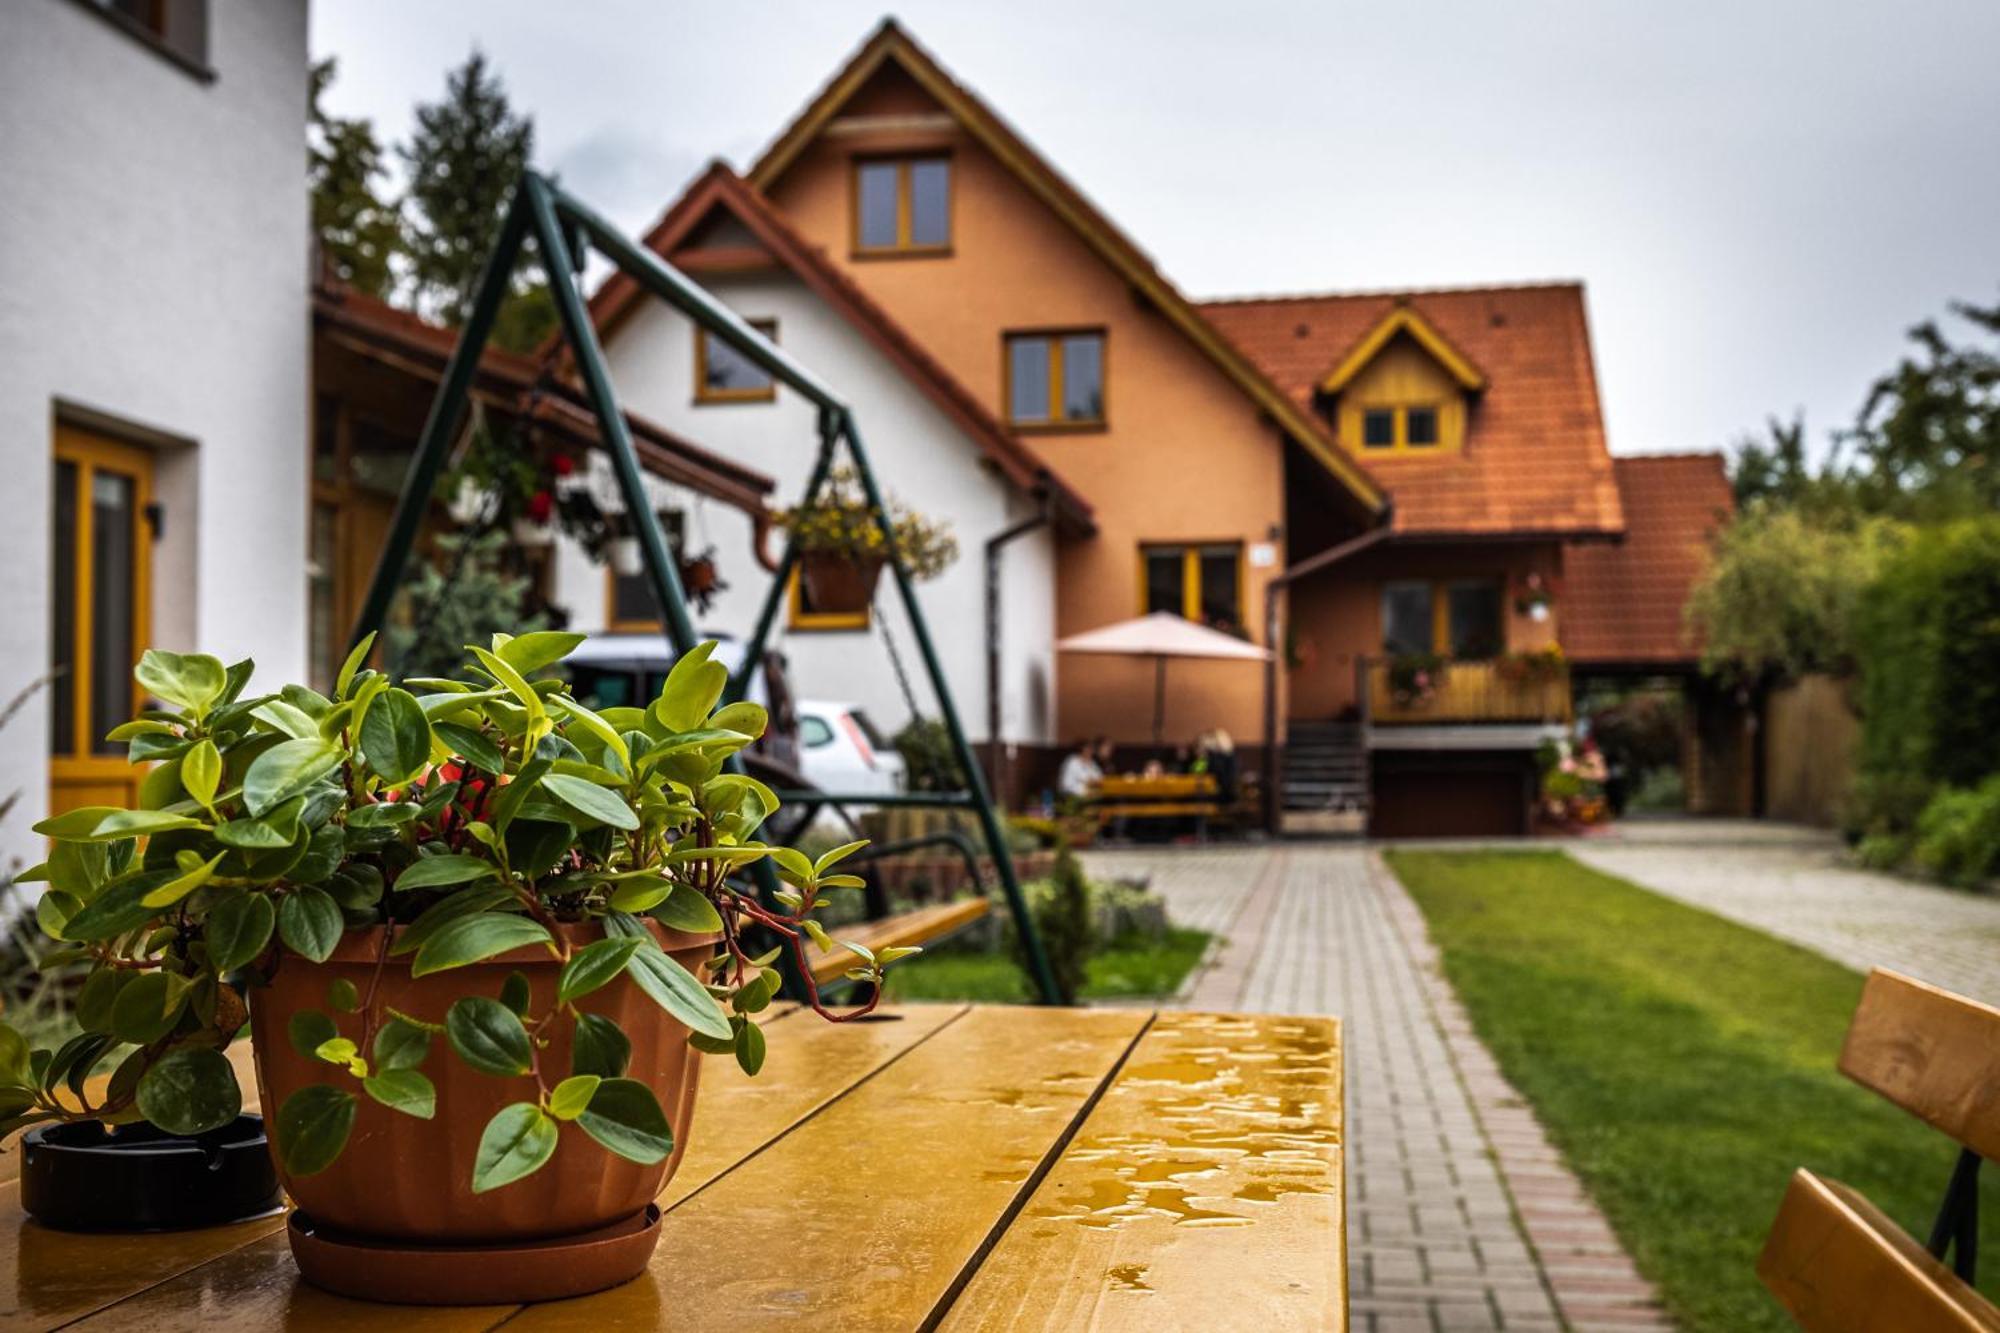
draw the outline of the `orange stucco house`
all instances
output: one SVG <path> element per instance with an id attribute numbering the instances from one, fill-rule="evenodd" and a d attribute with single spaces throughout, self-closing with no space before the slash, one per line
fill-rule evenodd
<path id="1" fill-rule="evenodd" d="M 887 20 L 744 173 L 743 183 L 1092 511 L 1091 525 L 1064 532 L 1056 565 L 1056 634 L 1070 635 L 1158 609 L 1188 615 L 1274 649 L 1274 663 L 1188 661 L 1168 672 L 1167 712 L 1177 730 L 1225 727 L 1255 770 L 1271 774 L 1273 818 L 1366 808 L 1379 832 L 1506 832 L 1525 828 L 1536 745 L 1569 722 L 1575 671 L 1687 672 L 1694 654 L 1679 632 L 1679 606 L 1727 490 L 1684 485 L 1688 461 L 1628 472 L 1607 451 L 1580 284 L 1197 302 L 1186 297 L 1082 193 L 896 24 Z M 1066 741 L 1101 732 L 1137 752 L 1150 740 L 1153 672 L 1147 662 L 1059 654 L 1053 665 L 1056 735 Z M 1640 506 L 1653 522 L 1644 547 L 1627 545 L 1635 486 L 1698 491 L 1691 505 Z M 1666 578 L 1629 577 L 1671 550 Z M 1016 764 L 1029 776 L 1055 752 Z M 1600 595 L 1630 583 L 1646 595 Z M 1579 573 L 1593 595 L 1570 595 Z M 1711 457 L 1691 466 L 1719 478 Z"/>

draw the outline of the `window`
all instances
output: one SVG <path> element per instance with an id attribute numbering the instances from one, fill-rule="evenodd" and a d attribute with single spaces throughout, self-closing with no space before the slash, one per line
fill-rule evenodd
<path id="1" fill-rule="evenodd" d="M 801 744 L 809 749 L 822 747 L 832 742 L 835 735 L 830 724 L 820 716 L 808 714 L 802 714 L 799 719 L 799 731 Z"/>
<path id="2" fill-rule="evenodd" d="M 858 254 L 880 255 L 948 253 L 951 243 L 951 163 L 947 157 L 896 158 L 857 161 L 854 175 L 855 249 Z"/>
<path id="3" fill-rule="evenodd" d="M 775 382 L 770 374 L 734 347 L 705 329 L 698 329 L 696 339 L 695 396 L 697 403 L 768 402 L 775 398 Z M 777 336 L 777 321 L 765 318 L 746 321 L 759 332 L 775 343 Z"/>
<path id="4" fill-rule="evenodd" d="M 1242 634 L 1241 544 L 1218 543 L 1198 545 L 1149 545 L 1141 548 L 1141 601 L 1143 613 L 1166 612 L 1227 632 Z"/>
<path id="5" fill-rule="evenodd" d="M 129 36 L 206 82 L 214 76 L 208 65 L 208 0 L 79 0 L 86 7 Z"/>
<path id="6" fill-rule="evenodd" d="M 1505 635 L 1500 582 L 1490 579 L 1470 579 L 1434 583 L 1423 580 L 1397 580 L 1384 583 L 1382 595 L 1383 652 L 1394 657 L 1434 652 L 1459 660 L 1483 660 L 1497 656 L 1504 648 Z"/>
<path id="7" fill-rule="evenodd" d="M 1440 441 L 1439 410 L 1434 406 L 1414 407 L 1369 407 L 1362 411 L 1362 442 L 1365 448 L 1375 449 L 1436 447 Z"/>
<path id="8" fill-rule="evenodd" d="M 1009 422 L 1018 427 L 1054 429 L 1096 428 L 1104 425 L 1104 334 L 1100 331 L 1025 333 L 1007 335 L 1005 348 L 1006 398 Z"/>
<path id="9" fill-rule="evenodd" d="M 1438 438 L 1437 412 L 1433 407 L 1405 409 L 1406 443 L 1411 446 L 1423 446 L 1436 445 Z"/>
<path id="10" fill-rule="evenodd" d="M 614 568 L 608 568 L 608 624 L 611 629 L 656 630 L 662 625 L 659 604 L 653 593 L 649 576 L 643 568 L 634 574 L 621 574 Z M 685 515 L 676 509 L 658 513 L 670 554 L 678 560 L 683 545 Z"/>

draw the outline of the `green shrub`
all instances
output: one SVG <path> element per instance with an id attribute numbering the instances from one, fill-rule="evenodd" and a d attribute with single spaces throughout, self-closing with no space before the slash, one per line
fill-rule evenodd
<path id="1" fill-rule="evenodd" d="M 941 721 L 919 717 L 913 719 L 893 737 L 892 742 L 904 761 L 906 787 L 911 792 L 964 791 L 967 783 L 952 747 L 949 731 Z"/>
<path id="2" fill-rule="evenodd" d="M 1864 868 L 1882 871 L 1892 871 L 1902 868 L 1910 859 L 1913 841 L 1910 835 L 1882 833 L 1865 836 L 1855 845 L 1854 854 L 1857 861 Z"/>
<path id="3" fill-rule="evenodd" d="M 1913 859 L 1921 869 L 1960 887 L 1976 887 L 2000 870 L 2000 774 L 1971 789 L 1946 788 L 1937 792 L 1918 819 Z"/>
<path id="4" fill-rule="evenodd" d="M 1090 886 L 1075 854 L 1066 847 L 1059 849 L 1048 887 L 1031 886 L 1027 896 L 1036 930 L 1062 1003 L 1076 1004 L 1087 979 L 1088 964 L 1097 942 Z M 1030 972 L 1027 957 L 1017 932 L 1008 931 L 1009 950 L 1024 972 Z"/>
<path id="5" fill-rule="evenodd" d="M 1992 743 L 2000 733 L 2000 515 L 1917 529 L 1911 540 L 1883 563 L 1880 574 L 1861 596 L 1856 619 L 1862 717 L 1861 770 L 1869 776 L 1904 775 L 1969 788 L 2000 768 L 2000 751 Z"/>

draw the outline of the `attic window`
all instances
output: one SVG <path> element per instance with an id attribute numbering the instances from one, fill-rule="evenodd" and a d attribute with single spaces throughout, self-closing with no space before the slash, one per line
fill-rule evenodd
<path id="1" fill-rule="evenodd" d="M 858 256 L 948 254 L 951 243 L 951 164 L 947 157 L 860 159 L 854 167 L 854 249 Z"/>
<path id="2" fill-rule="evenodd" d="M 1395 413 L 1393 409 L 1369 409 L 1364 414 L 1363 426 L 1364 430 L 1363 441 L 1367 447 L 1392 447 L 1395 443 Z"/>
<path id="3" fill-rule="evenodd" d="M 1412 407 L 1405 411 L 1405 425 L 1406 443 L 1411 446 L 1430 446 L 1438 443 L 1438 422 L 1436 409 L 1429 407 Z"/>

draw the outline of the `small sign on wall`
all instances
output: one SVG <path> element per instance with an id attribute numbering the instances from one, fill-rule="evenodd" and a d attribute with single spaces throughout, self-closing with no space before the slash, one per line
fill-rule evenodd
<path id="1" fill-rule="evenodd" d="M 1251 543 L 1248 549 L 1248 558 L 1251 568 L 1271 568 L 1277 564 L 1277 551 L 1274 543 L 1266 542 Z"/>

